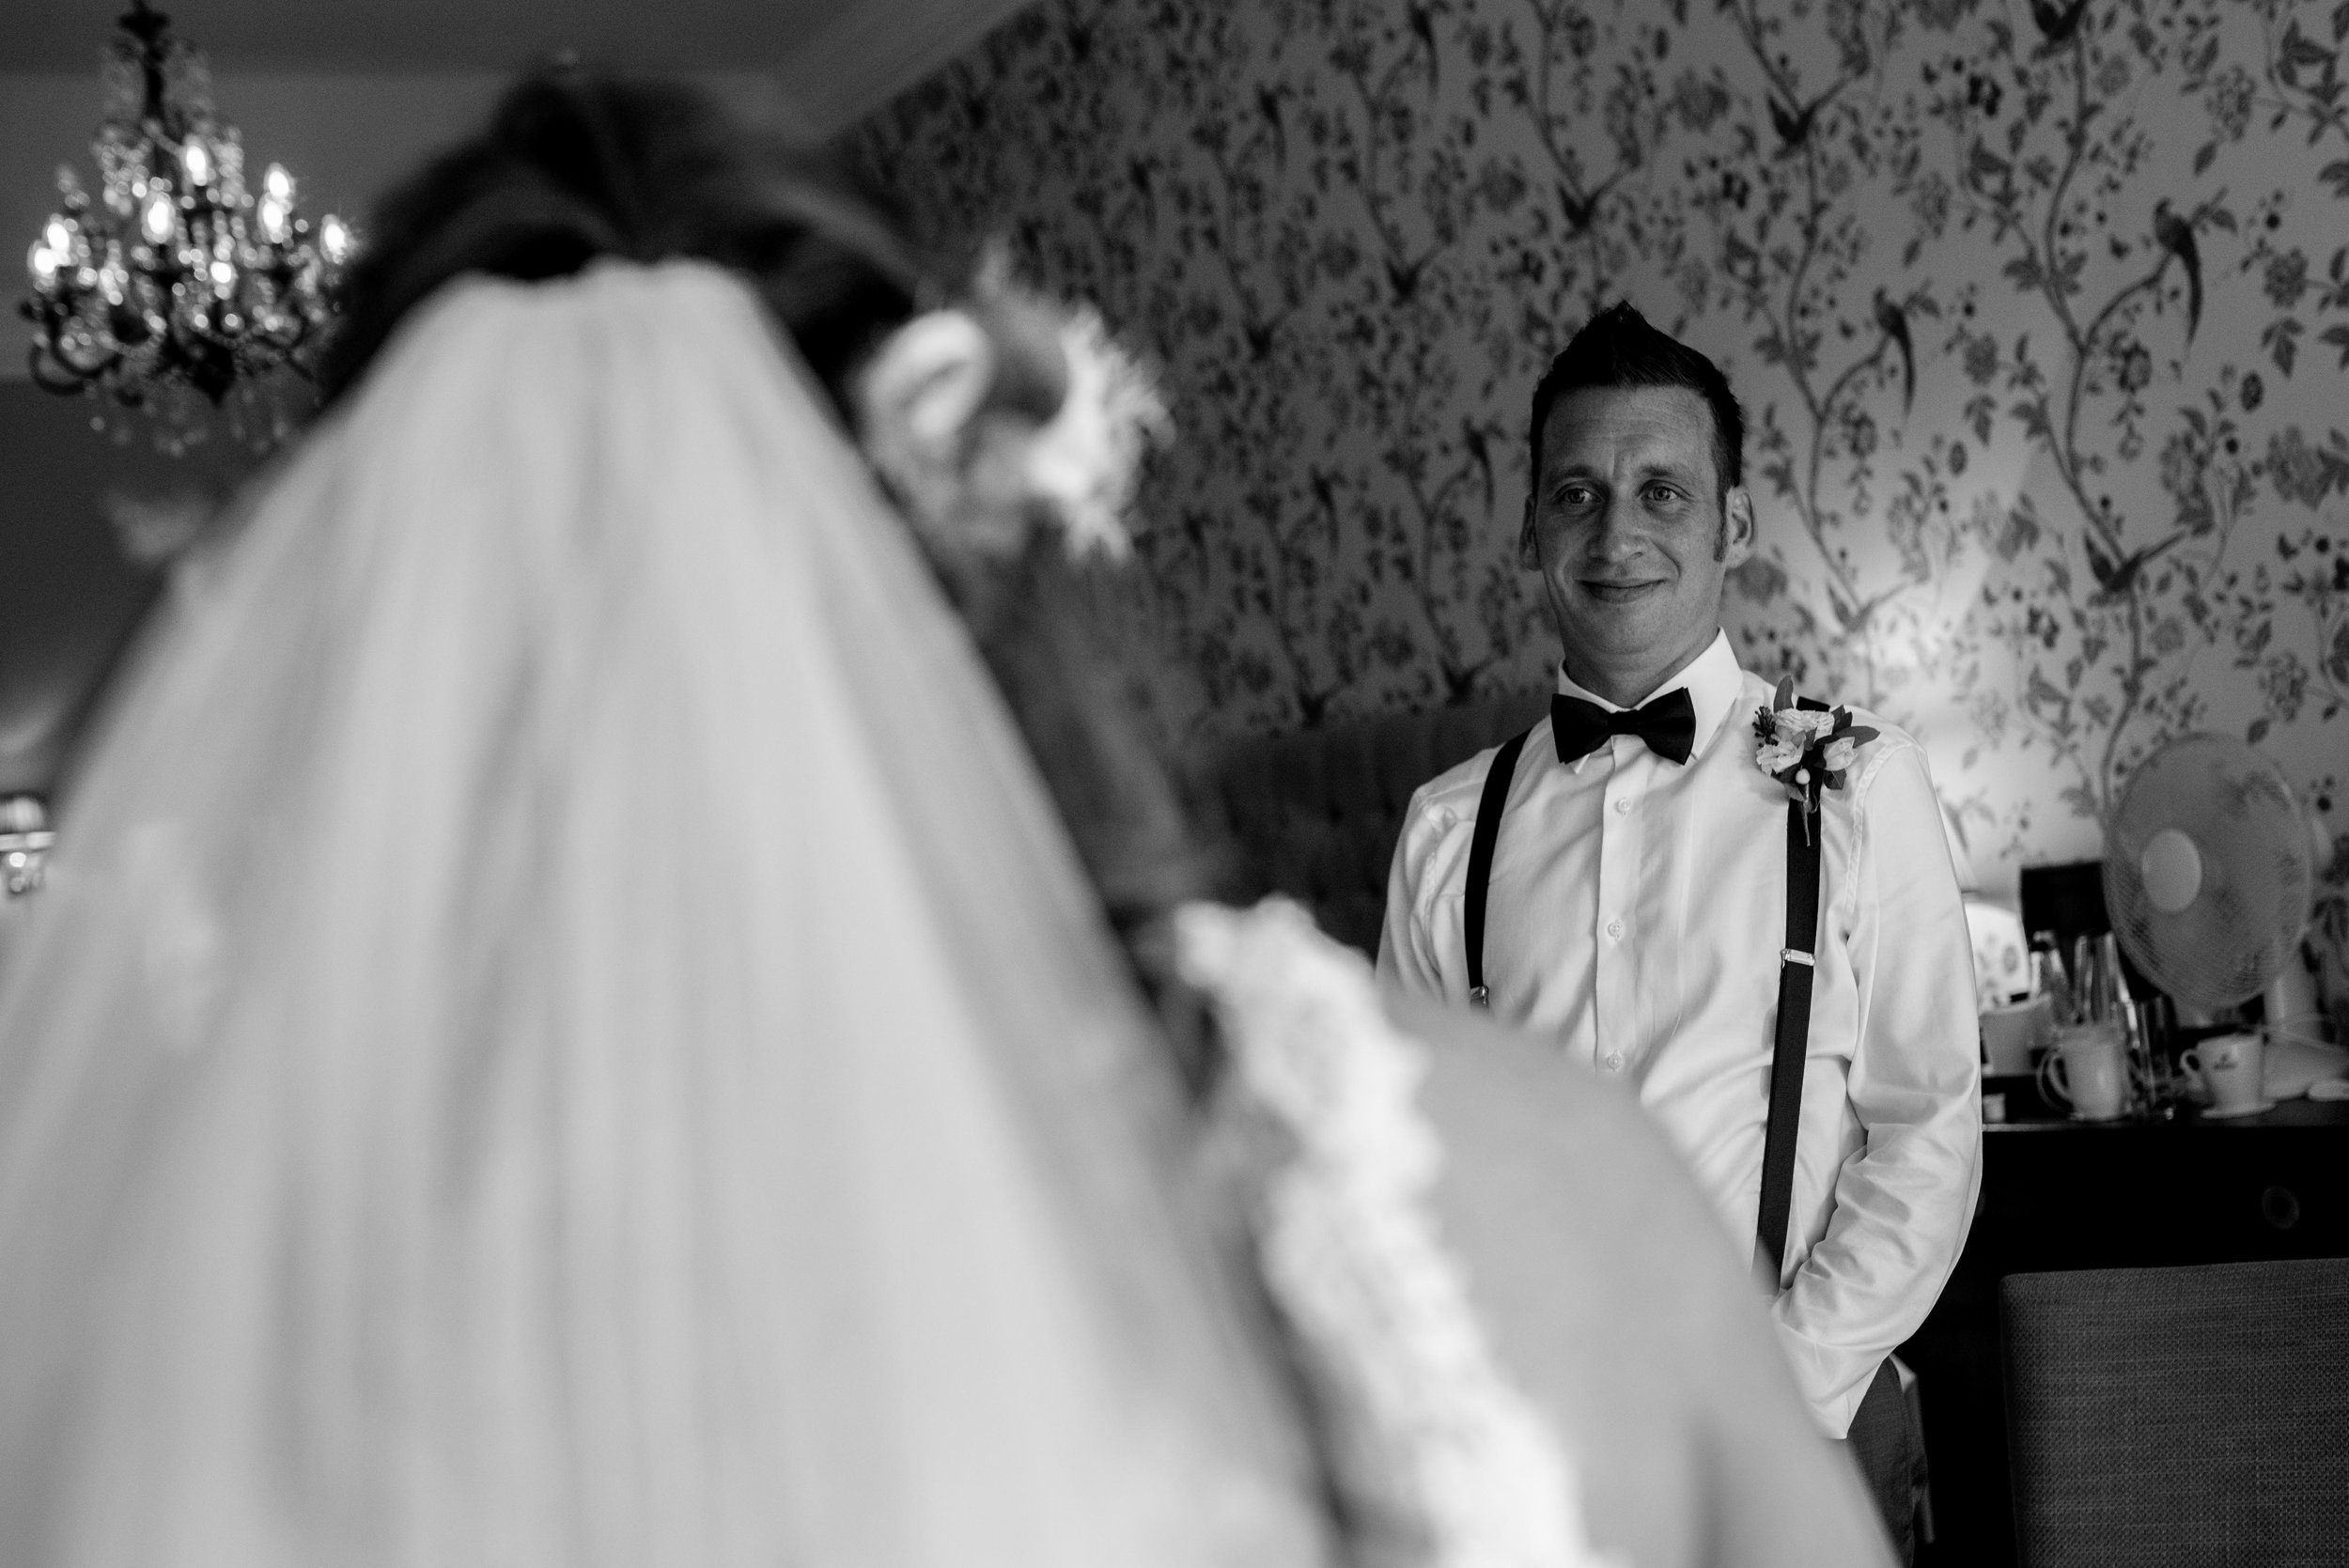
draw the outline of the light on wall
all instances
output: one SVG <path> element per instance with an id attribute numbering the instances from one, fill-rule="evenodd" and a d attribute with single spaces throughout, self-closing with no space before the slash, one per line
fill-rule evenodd
<path id="1" fill-rule="evenodd" d="M 33 292 L 21 308 L 35 328 L 29 362 L 33 380 L 54 393 L 93 395 L 108 405 L 101 420 L 124 432 L 131 413 L 148 417 L 157 444 L 175 453 L 203 437 L 210 407 L 228 406 L 233 429 L 260 445 L 285 434 L 283 379 L 307 380 L 334 318 L 334 289 L 356 245 L 350 226 L 331 213 L 313 225 L 300 213 L 295 180 L 280 164 L 267 166 L 257 196 L 247 187 L 240 132 L 215 119 L 205 57 L 171 32 L 168 17 L 135 0 L 103 61 L 104 121 L 92 144 L 101 179 L 94 200 L 69 164 L 58 169 L 60 210 L 49 216 L 26 258 Z"/>

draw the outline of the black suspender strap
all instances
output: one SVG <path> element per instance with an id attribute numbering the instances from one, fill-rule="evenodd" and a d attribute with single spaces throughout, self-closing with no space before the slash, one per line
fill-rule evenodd
<path id="1" fill-rule="evenodd" d="M 1780 1289 L 1790 1216 L 1802 1084 L 1812 998 L 1820 881 L 1822 823 L 1807 822 L 1805 803 L 1790 800 L 1786 821 L 1787 872 L 1785 946 L 1781 953 L 1781 976 L 1759 1204 L 1754 1271 L 1766 1295 L 1775 1296 Z"/>
<path id="2" fill-rule="evenodd" d="M 1531 729 L 1505 740 L 1497 751 L 1483 789 L 1472 833 L 1464 898 L 1464 933 L 1470 1001 L 1480 1008 L 1488 1005 L 1488 990 L 1483 975 L 1483 946 L 1487 886 L 1501 820 L 1518 757 Z"/>

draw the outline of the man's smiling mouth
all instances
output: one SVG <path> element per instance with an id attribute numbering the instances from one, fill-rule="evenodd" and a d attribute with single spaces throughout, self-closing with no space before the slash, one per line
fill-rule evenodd
<path id="1" fill-rule="evenodd" d="M 1664 584 L 1661 580 L 1643 580 L 1626 582 L 1586 580 L 1580 582 L 1585 594 L 1602 603 L 1623 603 L 1629 602 Z"/>

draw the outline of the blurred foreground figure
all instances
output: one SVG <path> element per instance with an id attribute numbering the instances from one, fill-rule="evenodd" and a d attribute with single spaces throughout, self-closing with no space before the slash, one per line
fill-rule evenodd
<path id="1" fill-rule="evenodd" d="M 1856 1490 L 1813 1439 L 1737 1279 L 1681 1235 L 1710 1221 L 1632 1110 L 1507 1036 L 1429 1017 L 1433 1052 L 1378 1010 L 1367 972 L 1280 906 L 1244 914 L 1188 901 L 1161 822 L 1125 808 L 1133 764 L 1026 602 L 1040 515 L 1111 539 L 1099 454 L 1148 411 L 1087 327 L 1000 288 L 947 309 L 884 225 L 792 157 L 736 136 L 687 96 L 560 74 L 524 83 L 490 128 L 394 199 L 361 278 L 332 411 L 178 582 L 70 790 L 49 889 L 0 989 L 0 1558 L 35 1568 L 799 1564 L 876 1568 L 1872 1562 L 1881 1550 Z M 955 606 L 968 613 L 1061 796 L 1059 812 Z M 1539 1199 L 1562 1181 L 1591 1190 L 1568 1216 Z"/>

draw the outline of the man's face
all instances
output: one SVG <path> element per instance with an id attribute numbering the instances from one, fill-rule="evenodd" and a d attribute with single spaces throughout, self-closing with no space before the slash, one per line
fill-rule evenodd
<path id="1" fill-rule="evenodd" d="M 1541 440 L 1541 466 L 1529 497 L 1520 544 L 1520 562 L 1542 577 L 1569 672 L 1582 685 L 1622 706 L 1637 704 L 1703 649 L 1716 634 L 1726 572 L 1750 555 L 1754 536 L 1750 500 L 1741 487 L 1722 498 L 1713 454 L 1713 417 L 1702 396 L 1687 388 L 1586 388 L 1561 396 L 1548 411 Z"/>

